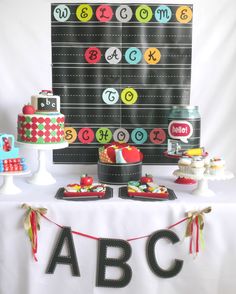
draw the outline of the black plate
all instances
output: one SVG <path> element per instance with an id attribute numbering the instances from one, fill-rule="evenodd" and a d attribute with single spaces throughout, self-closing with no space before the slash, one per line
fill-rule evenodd
<path id="1" fill-rule="evenodd" d="M 60 200 L 75 201 L 88 201 L 101 200 L 108 199 L 113 197 L 113 189 L 110 187 L 106 187 L 106 189 L 105 196 L 101 198 L 98 196 L 90 196 L 68 197 L 64 197 L 64 192 L 65 188 L 64 187 L 60 187 L 62 188 L 59 188 L 55 196 L 55 198 Z"/>
<path id="2" fill-rule="evenodd" d="M 123 199 L 137 200 L 140 201 L 160 201 L 173 200 L 177 199 L 176 195 L 174 191 L 170 189 L 167 189 L 169 194 L 170 195 L 166 198 L 153 198 L 147 197 L 149 198 L 138 196 L 134 196 L 132 197 L 128 196 L 128 193 L 127 186 L 124 186 L 119 188 L 119 197 Z"/>

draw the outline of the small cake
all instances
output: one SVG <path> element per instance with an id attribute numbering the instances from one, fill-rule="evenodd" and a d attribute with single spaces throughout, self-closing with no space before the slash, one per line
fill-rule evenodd
<path id="1" fill-rule="evenodd" d="M 143 155 L 141 151 L 137 147 L 129 145 L 126 143 L 114 142 L 99 148 L 98 174 L 99 181 L 103 183 L 110 184 L 127 184 L 127 182 L 133 180 L 137 180 L 141 177 L 142 173 L 142 163 Z"/>
<path id="2" fill-rule="evenodd" d="M 191 164 L 191 168 L 192 174 L 199 175 L 203 175 L 205 170 L 204 163 L 204 159 L 201 157 L 193 157 L 192 163 Z"/>
<path id="3" fill-rule="evenodd" d="M 128 196 L 133 197 L 138 196 L 136 197 L 157 198 L 168 198 L 169 195 L 168 190 L 165 186 L 156 184 L 152 181 L 149 181 L 151 177 L 144 176 L 146 177 L 141 177 L 139 181 L 129 181 L 127 186 L 128 192 Z"/>
<path id="4" fill-rule="evenodd" d="M 42 90 L 38 95 L 33 95 L 31 98 L 31 104 L 25 105 L 22 110 L 23 113 L 18 115 L 17 130 L 17 139 L 19 142 L 35 144 L 49 144 L 64 143 L 64 123 L 65 119 L 64 115 L 60 113 L 60 97 L 53 95 L 51 91 L 46 90 Z"/>
<path id="5" fill-rule="evenodd" d="M 14 136 L 9 134 L 0 134 L 0 172 L 18 172 L 27 170 L 27 165 L 26 167 L 25 159 L 19 157 L 19 148 L 14 147 Z"/>
<path id="6" fill-rule="evenodd" d="M 190 167 L 192 162 L 192 159 L 191 158 L 187 156 L 184 156 L 180 158 L 178 162 L 178 166 L 180 171 L 184 173 L 190 173 L 191 171 Z"/>
<path id="7" fill-rule="evenodd" d="M 212 175 L 218 175 L 224 173 L 225 167 L 225 160 L 222 159 L 217 157 L 215 157 L 211 159 L 210 160 L 209 173 Z"/>

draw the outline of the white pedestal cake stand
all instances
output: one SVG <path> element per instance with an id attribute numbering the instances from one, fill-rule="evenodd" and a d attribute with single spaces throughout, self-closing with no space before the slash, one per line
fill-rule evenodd
<path id="1" fill-rule="evenodd" d="M 175 170 L 177 171 L 174 171 L 173 175 L 180 177 L 187 177 L 192 179 L 197 180 L 197 187 L 192 193 L 193 195 L 210 197 L 215 195 L 214 191 L 210 190 L 208 187 L 208 181 L 211 180 L 211 181 L 218 180 L 226 180 L 231 179 L 235 176 L 234 175 L 233 173 L 229 171 L 225 171 L 221 174 L 217 175 L 213 175 L 209 174 L 206 173 L 202 175 L 198 175 L 186 173 L 181 172 L 180 170 Z"/>
<path id="2" fill-rule="evenodd" d="M 30 174 L 30 170 L 25 170 L 27 171 L 11 172 L 2 172 L 1 171 L 0 176 L 3 176 L 3 183 L 1 187 L 0 188 L 0 194 L 6 194 L 10 195 L 17 194 L 21 192 L 21 189 L 17 187 L 14 183 L 13 178 L 16 176 L 22 176 Z"/>
<path id="3" fill-rule="evenodd" d="M 68 147 L 68 143 L 66 142 L 54 144 L 32 144 L 28 143 L 16 142 L 18 143 L 20 147 L 35 150 L 39 151 L 38 152 L 38 166 L 37 170 L 33 175 L 32 177 L 28 179 L 28 182 L 32 184 L 39 185 L 50 185 L 56 183 L 55 179 L 50 172 L 47 171 L 46 160 L 46 151 L 51 150 L 62 149 Z"/>

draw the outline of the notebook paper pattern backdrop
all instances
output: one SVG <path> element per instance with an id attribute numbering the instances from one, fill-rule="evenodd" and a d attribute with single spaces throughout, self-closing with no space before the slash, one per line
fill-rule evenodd
<path id="1" fill-rule="evenodd" d="M 54 93 L 61 96 L 61 111 L 66 117 L 66 137 L 70 144 L 68 148 L 54 151 L 53 157 L 54 163 L 96 163 L 98 159 L 98 147 L 117 139 L 139 147 L 144 154 L 144 164 L 171 164 L 172 159 L 164 157 L 163 152 L 167 149 L 168 115 L 172 105 L 189 104 L 190 96 L 192 39 L 192 5 L 158 4 L 100 4 L 88 3 L 60 4 L 56 3 L 51 5 L 52 33 L 52 76 Z M 196 143 L 192 139 L 190 149 Z"/>

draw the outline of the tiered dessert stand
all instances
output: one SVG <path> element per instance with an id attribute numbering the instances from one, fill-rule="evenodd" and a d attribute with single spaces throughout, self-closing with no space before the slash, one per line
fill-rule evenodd
<path id="1" fill-rule="evenodd" d="M 46 160 L 46 153 L 48 150 L 52 150 L 61 149 L 68 147 L 68 143 L 66 142 L 54 144 L 32 144 L 28 143 L 16 142 L 23 148 L 31 149 L 39 151 L 38 152 L 38 166 L 37 171 L 33 174 L 31 178 L 28 179 L 28 182 L 32 184 L 39 185 L 50 185 L 56 183 L 55 179 L 52 175 L 47 169 Z"/>
<path id="2" fill-rule="evenodd" d="M 185 175 L 187 176 L 178 176 L 178 177 L 175 181 L 175 183 L 180 184 L 185 184 L 189 185 L 196 184 L 198 180 L 193 177 L 188 177 L 188 174 Z M 167 158 L 179 159 L 183 156 L 182 152 L 181 154 L 171 154 L 167 152 L 169 151 L 165 151 L 164 154 Z M 205 152 L 200 156 L 204 157 L 207 157 L 209 153 Z M 176 174 L 175 174 L 176 176 L 178 175 Z M 190 155 L 189 157 L 191 157 Z"/>
<path id="3" fill-rule="evenodd" d="M 228 180 L 233 178 L 234 176 L 234 174 L 233 173 L 229 171 L 225 171 L 220 174 L 216 175 L 208 174 L 210 173 L 205 173 L 201 175 L 192 174 L 188 173 L 184 173 L 179 170 L 175 170 L 173 174 L 173 175 L 177 176 L 181 178 L 189 178 L 197 181 L 197 188 L 194 190 L 192 192 L 193 195 L 210 197 L 215 195 L 215 192 L 209 189 L 208 186 L 208 181 L 223 180 Z"/>

